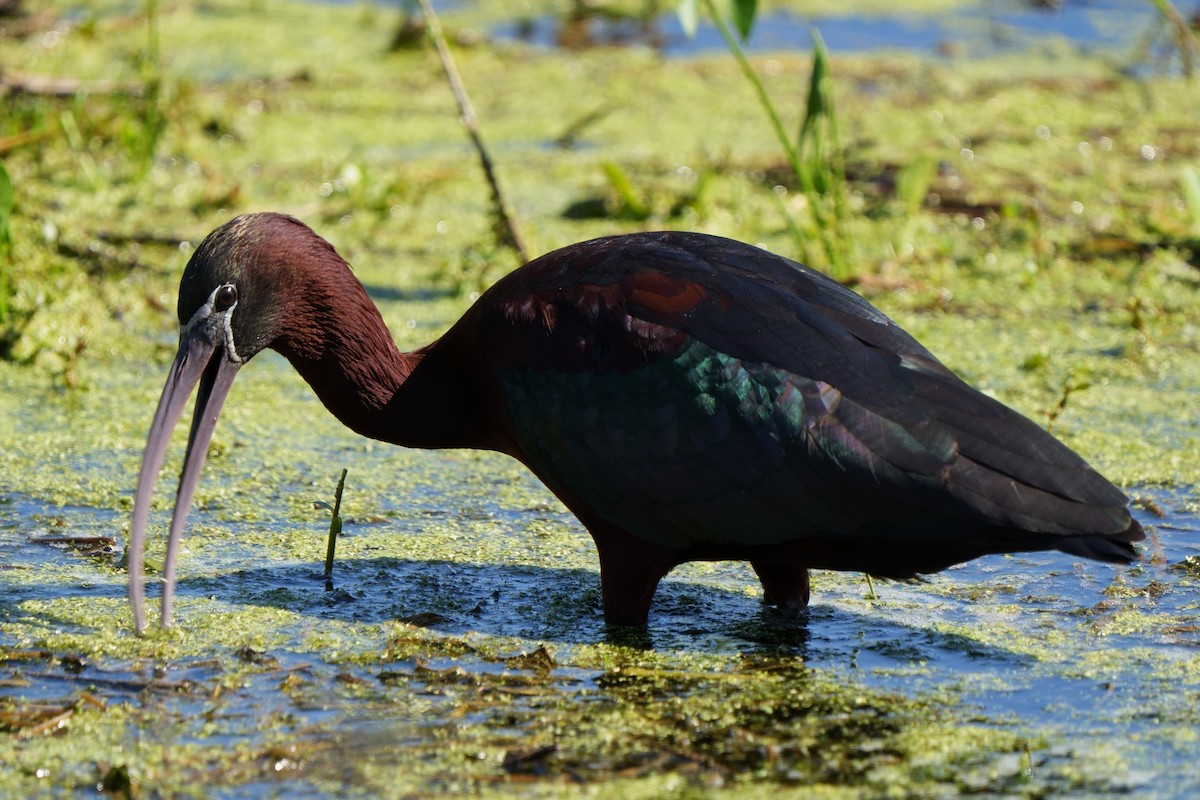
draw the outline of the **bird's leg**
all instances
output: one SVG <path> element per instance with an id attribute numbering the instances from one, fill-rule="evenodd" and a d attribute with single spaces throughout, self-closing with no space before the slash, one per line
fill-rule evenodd
<path id="1" fill-rule="evenodd" d="M 646 543 L 622 532 L 616 536 L 598 536 L 593 532 L 599 555 L 605 621 L 610 625 L 631 626 L 645 626 L 653 597 L 660 580 L 676 565 L 676 560 L 668 556 L 669 551 Z"/>
<path id="2" fill-rule="evenodd" d="M 764 592 L 764 603 L 783 609 L 801 610 L 807 607 L 810 599 L 809 574 L 807 568 L 772 562 L 752 561 L 751 565 L 760 579 Z"/>

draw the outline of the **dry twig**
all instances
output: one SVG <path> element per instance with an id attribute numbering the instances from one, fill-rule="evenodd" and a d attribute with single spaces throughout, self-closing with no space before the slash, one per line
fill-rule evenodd
<path id="1" fill-rule="evenodd" d="M 522 262 L 528 261 L 529 257 L 515 217 L 501 189 L 490 157 L 483 141 L 474 109 L 453 60 L 439 21 L 432 7 L 431 0 L 418 0 L 428 26 L 428 31 L 434 42 L 443 68 L 447 76 L 460 110 L 460 120 L 467 131 L 479 156 L 480 162 L 491 190 L 495 216 L 494 225 L 497 237 L 502 244 L 512 247 Z"/>

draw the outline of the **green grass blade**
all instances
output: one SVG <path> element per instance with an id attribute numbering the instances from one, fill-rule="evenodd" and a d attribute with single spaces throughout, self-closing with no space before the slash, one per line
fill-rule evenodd
<path id="1" fill-rule="evenodd" d="M 0 229 L 6 229 L 10 222 L 11 216 L 15 203 L 15 193 L 11 177 L 2 163 L 0 163 Z"/>
<path id="2" fill-rule="evenodd" d="M 1200 173 L 1193 166 L 1184 166 L 1181 175 L 1181 185 L 1184 199 L 1190 215 L 1191 233 L 1200 237 Z"/>
<path id="3" fill-rule="evenodd" d="M 802 150 L 809 144 L 818 151 L 822 148 L 820 123 L 832 113 L 832 102 L 830 86 L 831 76 L 827 54 L 822 37 L 814 27 L 811 32 L 813 43 L 813 63 L 810 78 L 808 95 L 805 112 L 798 138 L 798 147 Z"/>
<path id="4" fill-rule="evenodd" d="M 937 171 L 937 159 L 927 153 L 915 158 L 899 170 L 896 176 L 895 190 L 897 199 L 903 206 L 910 216 L 915 215 L 922 207 Z"/>
<path id="5" fill-rule="evenodd" d="M 749 40 L 757 14 L 757 0 L 730 0 L 730 10 L 734 23 L 743 42 Z"/>
<path id="6" fill-rule="evenodd" d="M 603 165 L 603 170 L 611 186 L 617 194 L 621 202 L 621 207 L 618 211 L 618 216 L 640 220 L 647 219 L 651 213 L 649 208 L 635 189 L 627 173 L 618 164 L 606 161 Z"/>
<path id="7" fill-rule="evenodd" d="M 12 231 L 11 224 L 12 212 L 15 205 L 15 192 L 11 178 L 3 163 L 0 163 L 0 323 L 4 323 L 8 319 L 9 277 L 9 258 L 12 247 Z"/>

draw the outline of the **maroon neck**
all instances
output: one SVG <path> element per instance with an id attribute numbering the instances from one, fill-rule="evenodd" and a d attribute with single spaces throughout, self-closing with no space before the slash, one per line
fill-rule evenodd
<path id="1" fill-rule="evenodd" d="M 345 262 L 330 251 L 336 263 L 324 263 L 304 272 L 304 284 L 285 294 L 290 298 L 281 326 L 284 332 L 271 345 L 289 360 L 330 411 L 347 426 L 363 435 L 403 446 L 429 448 L 461 447 L 507 450 L 480 403 L 471 348 L 462 336 L 448 336 L 407 354 L 397 348 L 379 312 Z"/>

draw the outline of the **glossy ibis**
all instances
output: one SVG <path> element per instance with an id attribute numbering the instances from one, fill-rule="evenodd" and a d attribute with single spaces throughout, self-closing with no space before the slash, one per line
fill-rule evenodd
<path id="1" fill-rule="evenodd" d="M 144 630 L 143 548 L 151 494 L 174 426 L 193 387 L 200 383 L 164 564 L 161 622 L 169 626 L 179 541 L 218 414 L 238 368 L 266 347 L 286 356 L 337 419 L 362 435 L 413 448 L 489 448 L 525 463 L 587 527 L 598 549 L 606 620 L 614 624 L 643 625 L 660 578 L 687 560 L 749 560 L 761 580 L 766 602 L 797 609 L 808 604 L 810 568 L 852 570 L 895 579 L 929 573 L 984 554 L 1055 549 L 1107 562 L 1130 562 L 1143 532 L 1128 512 L 1126 496 L 1069 449 L 1031 421 L 964 383 L 913 338 L 857 294 L 812 269 L 750 245 L 694 233 L 642 233 L 597 239 L 552 252 L 514 271 L 488 290 L 441 339 L 408 354 L 399 351 L 366 291 L 333 247 L 297 220 L 273 213 L 240 216 L 211 233 L 194 253 L 182 276 L 179 295 L 180 344 L 152 424 L 138 482 L 129 540 L 129 589 L 138 631 Z"/>

